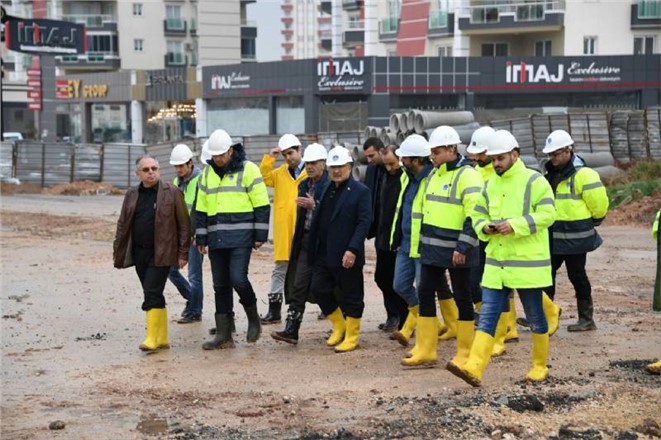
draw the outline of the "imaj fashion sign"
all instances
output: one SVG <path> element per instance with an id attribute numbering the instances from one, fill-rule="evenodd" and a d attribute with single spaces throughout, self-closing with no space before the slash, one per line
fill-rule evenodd
<path id="1" fill-rule="evenodd" d="M 87 40 L 85 26 L 65 21 L 45 19 L 25 19 L 13 17 L 5 22 L 5 42 L 8 49 L 26 53 L 64 55 L 73 54 L 82 54 L 86 52 Z"/>
<path id="2" fill-rule="evenodd" d="M 570 61 L 552 66 L 542 63 L 533 63 L 522 61 L 515 63 L 511 61 L 506 61 L 505 66 L 505 82 L 508 84 L 523 84 L 530 83 L 534 84 L 551 83 L 561 83 L 565 82 L 574 83 L 584 83 L 617 82 L 621 80 L 621 68 L 607 63 L 587 60 L 587 62 L 583 61 Z"/>
<path id="3" fill-rule="evenodd" d="M 366 70 L 367 63 L 365 59 L 354 58 L 350 59 L 335 60 L 333 59 L 321 60 L 317 62 L 317 88 L 319 92 L 336 92 L 359 91 L 367 91 L 366 87 L 366 83 L 368 76 Z"/>

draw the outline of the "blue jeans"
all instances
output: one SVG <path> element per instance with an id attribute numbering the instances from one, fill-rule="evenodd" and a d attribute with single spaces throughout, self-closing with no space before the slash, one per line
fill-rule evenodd
<path id="1" fill-rule="evenodd" d="M 397 253 L 395 264 L 395 271 L 393 283 L 393 288 L 398 295 L 403 298 L 409 307 L 418 305 L 419 301 L 416 288 L 420 285 L 420 271 L 421 265 L 419 259 L 415 259 L 410 257 L 408 252 L 404 252 L 400 250 Z"/>
<path id="2" fill-rule="evenodd" d="M 256 296 L 252 286 L 248 278 L 248 269 L 252 251 L 252 247 L 244 247 L 240 248 L 226 248 L 209 250 L 209 257 L 211 265 L 215 298 L 216 314 L 233 314 L 233 290 L 235 290 L 239 296 L 241 304 L 245 307 L 256 305 Z"/>
<path id="3" fill-rule="evenodd" d="M 507 288 L 499 289 L 482 288 L 482 306 L 477 330 L 487 333 L 494 336 L 497 323 L 501 313 L 509 311 L 509 294 L 511 289 Z M 517 289 L 522 304 L 527 318 L 530 323 L 532 333 L 543 334 L 548 332 L 548 326 L 542 305 L 542 288 L 537 289 Z"/>
<path id="4" fill-rule="evenodd" d="M 169 280 L 173 283 L 179 292 L 187 301 L 187 312 L 195 316 L 201 315 L 203 307 L 203 278 L 202 273 L 203 255 L 199 253 L 195 244 L 192 244 L 189 250 L 188 269 L 188 280 L 182 275 L 177 265 L 173 265 L 170 269 L 168 276 Z"/>

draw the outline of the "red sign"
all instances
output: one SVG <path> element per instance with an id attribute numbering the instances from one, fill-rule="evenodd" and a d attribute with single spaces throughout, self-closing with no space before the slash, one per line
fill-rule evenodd
<path id="1" fill-rule="evenodd" d="M 28 87 L 33 88 L 41 89 L 41 80 L 37 79 L 28 79 L 27 83 Z"/>
<path id="2" fill-rule="evenodd" d="M 37 101 L 39 102 L 28 102 L 27 105 L 28 110 L 36 111 L 40 111 L 42 110 L 42 106 L 41 102 Z"/>
<path id="3" fill-rule="evenodd" d="M 27 95 L 29 99 L 35 99 L 40 100 L 42 95 L 40 90 L 28 90 Z"/>
<path id="4" fill-rule="evenodd" d="M 39 69 L 28 69 L 27 71 L 27 75 L 31 77 L 41 77 L 41 70 Z"/>
<path id="5" fill-rule="evenodd" d="M 73 97 L 73 90 L 70 84 L 69 80 L 56 80 L 56 98 L 64 99 L 68 99 Z"/>

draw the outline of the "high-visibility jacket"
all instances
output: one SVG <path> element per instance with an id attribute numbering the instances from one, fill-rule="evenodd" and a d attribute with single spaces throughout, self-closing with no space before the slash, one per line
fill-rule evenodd
<path id="1" fill-rule="evenodd" d="M 658 236 L 659 225 L 661 214 L 661 208 L 657 213 L 654 221 L 652 227 L 652 235 L 655 240 Z"/>
<path id="2" fill-rule="evenodd" d="M 594 228 L 605 218 L 609 205 L 609 201 L 606 190 L 597 172 L 590 168 L 584 166 L 584 162 L 579 157 L 574 155 L 566 173 L 555 189 L 555 205 L 557 213 L 556 220 L 552 227 L 552 254 L 557 255 L 567 255 L 588 253 L 596 249 L 604 242 Z"/>
<path id="3" fill-rule="evenodd" d="M 396 209 L 391 230 L 390 245 L 393 251 L 399 248 L 402 238 L 402 217 L 401 212 L 404 195 L 410 182 L 410 176 L 405 171 L 400 178 L 401 188 L 398 198 Z M 422 214 L 418 213 L 412 212 L 411 219 L 411 230 L 409 258 L 419 258 L 418 248 L 419 244 Z M 434 170 L 430 163 L 427 175 L 423 175 L 413 200 L 413 206 L 420 203 L 425 194 L 427 178 Z M 425 173 L 424 168 L 421 172 Z"/>
<path id="4" fill-rule="evenodd" d="M 487 242 L 485 267 L 481 286 L 493 289 L 510 288 L 542 288 L 552 285 L 548 228 L 553 224 L 556 215 L 553 192 L 549 183 L 536 171 L 527 168 L 519 158 L 502 176 L 493 176 L 486 184 L 472 215 L 473 225 L 479 239 Z M 512 233 L 506 235 L 496 234 L 484 234 L 483 229 L 486 224 L 508 221 L 513 229 Z"/>
<path id="5" fill-rule="evenodd" d="M 425 194 L 413 208 L 414 214 L 421 215 L 421 224 L 419 246 L 420 262 L 424 264 L 442 267 L 453 267 L 452 258 L 454 252 L 456 251 L 466 256 L 466 263 L 460 267 L 473 267 L 479 263 L 479 243 L 476 235 L 472 228 L 470 217 L 483 189 L 483 180 L 467 159 L 460 155 L 455 161 L 443 164 L 429 175 Z"/>
<path id="6" fill-rule="evenodd" d="M 201 170 L 197 167 L 193 167 L 191 174 L 187 180 L 183 180 L 176 175 L 173 179 L 173 184 L 182 190 L 187 207 L 190 215 L 193 209 L 196 198 L 199 178 L 201 174 Z"/>
<path id="7" fill-rule="evenodd" d="M 213 166 L 206 167 L 200 179 L 196 205 L 195 225 L 196 244 L 207 246 L 211 249 L 246 247 L 252 247 L 255 242 L 266 242 L 268 238 L 270 207 L 268 193 L 257 165 L 248 161 L 243 161 L 231 171 L 220 177 Z"/>
<path id="8" fill-rule="evenodd" d="M 484 166 L 480 166 L 479 164 L 476 164 L 475 169 L 478 171 L 482 178 L 484 182 L 487 182 L 492 176 L 496 174 L 492 162 L 489 162 L 488 164 Z"/>
<path id="9" fill-rule="evenodd" d="M 291 175 L 288 165 L 284 164 L 275 169 L 272 168 L 277 159 L 267 154 L 264 155 L 260 165 L 260 171 L 266 186 L 274 188 L 273 203 L 273 219 L 274 261 L 288 261 L 291 254 L 291 249 L 296 223 L 296 214 L 297 210 L 296 199 L 298 195 L 298 187 L 301 181 L 307 178 L 307 174 L 304 168 L 295 180 Z"/>

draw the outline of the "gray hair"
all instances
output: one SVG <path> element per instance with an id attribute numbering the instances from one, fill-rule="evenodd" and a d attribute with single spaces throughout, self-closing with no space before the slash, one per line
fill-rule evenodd
<path id="1" fill-rule="evenodd" d="M 155 161 L 156 165 L 160 167 L 160 165 L 157 159 L 150 155 L 146 154 L 138 157 L 135 162 L 136 168 L 136 170 L 139 170 L 139 165 L 143 159 L 151 159 Z"/>

